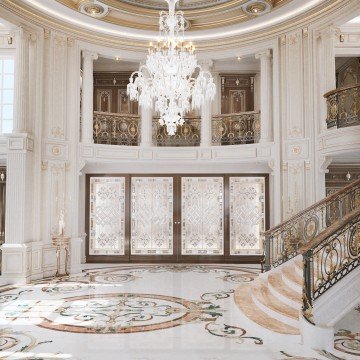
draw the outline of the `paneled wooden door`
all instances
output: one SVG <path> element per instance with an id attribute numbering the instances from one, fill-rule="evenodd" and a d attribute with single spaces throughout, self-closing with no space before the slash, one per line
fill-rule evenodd
<path id="1" fill-rule="evenodd" d="M 87 262 L 189 262 L 196 263 L 219 262 L 258 262 L 262 253 L 262 246 L 259 235 L 267 226 L 268 210 L 267 191 L 268 183 L 266 175 L 251 176 L 247 175 L 212 175 L 206 174 L 172 175 L 118 175 L 87 175 L 86 227 L 88 232 L 86 244 Z"/>

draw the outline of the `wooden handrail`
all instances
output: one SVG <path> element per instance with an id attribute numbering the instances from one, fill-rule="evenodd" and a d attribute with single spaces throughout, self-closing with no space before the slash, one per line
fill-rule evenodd
<path id="1" fill-rule="evenodd" d="M 247 111 L 249 112 L 232 113 L 224 114 L 212 115 L 212 118 L 219 118 L 235 116 L 246 115 L 256 114 L 260 114 L 260 111 Z"/>
<path id="2" fill-rule="evenodd" d="M 107 112 L 93 111 L 94 115 L 115 116 L 113 117 L 127 117 L 140 118 L 140 115 L 133 114 L 127 113 L 115 113 Z"/>
<path id="3" fill-rule="evenodd" d="M 351 89 L 355 88 L 360 87 L 360 84 L 356 84 L 352 85 L 346 86 L 338 88 L 337 88 L 328 92 L 323 95 L 324 97 L 325 98 L 326 98 L 334 94 Z"/>
<path id="4" fill-rule="evenodd" d="M 298 213 L 287 220 L 272 228 L 263 233 L 264 236 L 268 236 L 272 233 L 278 230 L 285 225 L 292 222 L 297 219 L 302 217 L 303 215 L 312 210 L 320 206 L 321 205 L 325 204 L 334 199 L 347 192 L 353 187 L 360 185 L 360 179 L 355 181 L 354 181 L 342 189 L 327 197 L 323 199 L 309 207 Z"/>

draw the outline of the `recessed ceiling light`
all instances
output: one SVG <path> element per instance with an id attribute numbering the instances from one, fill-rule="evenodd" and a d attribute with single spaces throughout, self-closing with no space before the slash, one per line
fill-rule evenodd
<path id="1" fill-rule="evenodd" d="M 273 6 L 271 2 L 268 0 L 251 0 L 247 2 L 242 6 L 243 11 L 249 15 L 258 16 L 265 13 L 270 12 Z"/>
<path id="2" fill-rule="evenodd" d="M 119 62 L 120 61 L 120 57 L 118 56 L 116 56 L 115 59 L 116 62 Z"/>
<path id="3" fill-rule="evenodd" d="M 96 18 L 101 18 L 105 17 L 108 13 L 109 10 L 107 6 L 96 0 L 82 0 L 79 5 L 78 8 L 80 12 L 89 16 Z"/>
<path id="4" fill-rule="evenodd" d="M 241 59 L 240 55 L 239 57 L 238 55 L 237 60 L 240 61 Z"/>

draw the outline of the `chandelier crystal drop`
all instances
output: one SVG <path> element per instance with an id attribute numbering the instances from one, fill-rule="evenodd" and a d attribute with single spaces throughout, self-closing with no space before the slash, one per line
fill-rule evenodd
<path id="1" fill-rule="evenodd" d="M 198 63 L 194 52 L 195 48 L 191 42 L 184 43 L 184 34 L 186 22 L 182 11 L 175 12 L 175 6 L 178 0 L 166 0 L 169 5 L 169 12 L 161 11 L 159 22 L 159 39 L 154 43 L 150 43 L 145 65 L 140 66 L 139 70 L 131 74 L 127 90 L 130 100 L 138 100 L 140 107 L 151 108 L 155 107 L 155 111 L 159 111 L 160 119 L 160 125 L 166 125 L 168 135 L 174 135 L 178 125 L 184 125 L 184 115 L 192 109 L 200 109 L 204 104 L 205 100 L 213 100 L 216 92 L 216 88 L 212 76 L 209 71 L 204 71 Z"/>

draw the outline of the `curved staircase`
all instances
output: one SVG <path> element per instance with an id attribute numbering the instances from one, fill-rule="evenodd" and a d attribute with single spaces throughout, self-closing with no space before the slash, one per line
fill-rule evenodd
<path id="1" fill-rule="evenodd" d="M 257 279 L 250 283 L 239 286 L 235 292 L 235 301 L 237 305 L 248 318 L 259 325 L 272 331 L 284 334 L 299 335 L 299 315 L 302 303 L 302 258 L 299 256 L 278 267 L 267 273 L 261 274 Z"/>

